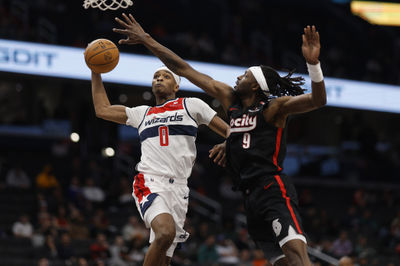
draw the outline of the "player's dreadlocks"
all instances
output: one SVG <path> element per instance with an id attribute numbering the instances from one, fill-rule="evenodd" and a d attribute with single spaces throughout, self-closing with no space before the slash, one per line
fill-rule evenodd
<path id="1" fill-rule="evenodd" d="M 286 76 L 282 77 L 272 68 L 267 66 L 262 65 L 261 68 L 268 85 L 271 95 L 279 97 L 282 96 L 294 96 L 304 94 L 305 89 L 300 86 L 304 85 L 304 78 L 300 77 L 291 77 L 295 70 L 290 71 Z"/>

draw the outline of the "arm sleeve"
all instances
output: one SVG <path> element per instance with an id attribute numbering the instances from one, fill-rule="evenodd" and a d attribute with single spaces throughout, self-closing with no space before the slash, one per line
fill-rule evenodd
<path id="1" fill-rule="evenodd" d="M 140 124 L 143 120 L 146 112 L 148 108 L 148 106 L 139 106 L 135 107 L 131 107 L 133 108 L 126 107 L 125 110 L 127 117 L 126 125 L 133 126 L 131 127 L 138 128 Z"/>
<path id="2" fill-rule="evenodd" d="M 216 110 L 215 112 L 210 106 L 200 99 L 196 98 L 186 98 L 185 101 L 186 108 L 190 116 L 196 121 L 198 125 L 205 124 L 205 125 L 209 125 L 209 124 L 216 114 Z"/>

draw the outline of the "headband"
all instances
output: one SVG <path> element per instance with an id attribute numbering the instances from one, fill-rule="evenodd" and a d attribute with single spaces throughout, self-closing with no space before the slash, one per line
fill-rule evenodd
<path id="1" fill-rule="evenodd" d="M 169 72 L 173 77 L 176 82 L 176 83 L 179 87 L 181 79 L 178 75 L 177 75 L 174 73 L 169 69 L 165 66 L 163 66 L 157 69 L 156 70 L 155 72 L 162 70 Z"/>
<path id="2" fill-rule="evenodd" d="M 260 66 L 253 66 L 248 69 L 252 73 L 256 80 L 263 92 L 269 93 L 269 88 L 264 75 L 262 71 Z"/>

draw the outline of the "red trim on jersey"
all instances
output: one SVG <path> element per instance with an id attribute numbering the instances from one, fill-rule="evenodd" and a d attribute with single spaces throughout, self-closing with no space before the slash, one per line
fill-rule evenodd
<path id="1" fill-rule="evenodd" d="M 278 168 L 278 171 L 280 171 L 283 169 L 278 165 L 277 160 L 280 149 L 281 138 L 282 136 L 283 128 L 279 128 L 277 132 L 276 141 L 276 145 L 275 152 L 273 156 L 273 161 L 274 165 Z"/>
<path id="2" fill-rule="evenodd" d="M 297 219 L 295 215 L 292 207 L 290 203 L 290 199 L 286 194 L 286 189 L 279 175 L 276 175 L 274 176 L 280 187 L 281 193 L 282 191 L 282 196 L 286 201 L 287 206 L 291 214 L 292 218 L 293 219 L 296 226 L 297 230 L 300 234 L 303 234 L 301 230 Z"/>
<path id="3" fill-rule="evenodd" d="M 147 114 L 147 116 L 153 114 L 163 113 L 167 111 L 174 111 L 184 109 L 183 100 L 183 98 L 177 98 L 179 99 L 169 102 L 168 102 L 162 106 L 158 106 L 152 107 L 150 108 Z"/>
<path id="4" fill-rule="evenodd" d="M 134 193 L 137 198 L 138 198 L 139 202 L 140 203 L 144 197 L 150 194 L 152 194 L 151 193 L 150 189 L 146 186 L 145 185 L 144 175 L 140 173 L 139 174 L 135 176 L 135 180 L 133 184 L 134 189 Z"/>

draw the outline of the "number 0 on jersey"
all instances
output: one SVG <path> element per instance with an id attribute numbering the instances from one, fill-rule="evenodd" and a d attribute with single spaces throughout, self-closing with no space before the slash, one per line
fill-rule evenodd
<path id="1" fill-rule="evenodd" d="M 160 145 L 161 146 L 168 146 L 169 143 L 168 128 L 167 126 L 160 126 L 159 129 Z"/>

